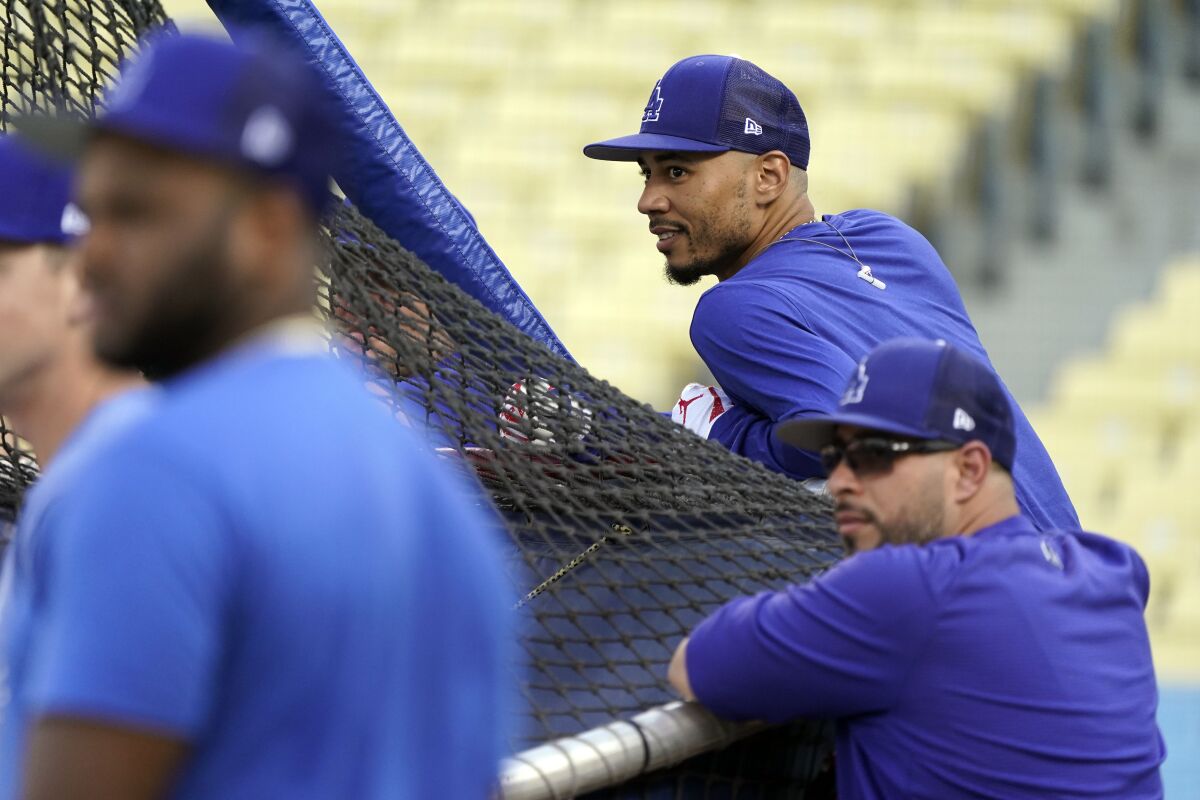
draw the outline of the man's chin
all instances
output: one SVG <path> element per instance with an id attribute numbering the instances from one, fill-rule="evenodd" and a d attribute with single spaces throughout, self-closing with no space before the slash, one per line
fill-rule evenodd
<path id="1" fill-rule="evenodd" d="M 848 555 L 876 549 L 884 543 L 880 534 L 873 529 L 867 529 L 867 526 L 855 526 L 854 530 L 839 530 L 840 537 Z"/>
<path id="2" fill-rule="evenodd" d="M 694 265 L 674 266 L 668 262 L 665 266 L 664 270 L 664 274 L 668 282 L 675 285 L 684 286 L 690 286 L 696 284 L 706 273 L 703 267 Z"/>

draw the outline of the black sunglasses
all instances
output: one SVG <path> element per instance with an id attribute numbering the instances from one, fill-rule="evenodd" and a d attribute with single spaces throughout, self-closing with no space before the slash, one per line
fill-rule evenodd
<path id="1" fill-rule="evenodd" d="M 829 444 L 821 448 L 819 452 L 821 463 L 827 475 L 833 472 L 844 458 L 850 469 L 860 476 L 883 474 L 889 472 L 898 458 L 908 455 L 953 451 L 963 447 L 962 443 L 939 440 L 912 440 L 877 437 L 863 437 L 844 443 Z"/>

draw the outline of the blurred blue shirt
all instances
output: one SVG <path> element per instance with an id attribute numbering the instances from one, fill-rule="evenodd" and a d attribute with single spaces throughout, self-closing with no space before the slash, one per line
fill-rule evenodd
<path id="1" fill-rule="evenodd" d="M 34 632 L 34 609 L 42 600 L 35 574 L 45 568 L 45 530 L 53 527 L 64 503 L 69 503 L 75 492 L 105 468 L 103 455 L 106 444 L 139 419 L 152 407 L 156 392 L 148 389 L 123 392 L 98 403 L 62 444 L 56 457 L 44 470 L 25 496 L 15 533 L 0 568 L 0 799 L 16 795 L 28 723 L 27 708 L 12 699 L 12 686 L 21 684 L 25 677 L 26 658 Z"/>
<path id="2" fill-rule="evenodd" d="M 1144 615 L 1149 581 L 1144 563 L 1129 546 L 1082 531 L 1039 534 L 1025 518 L 1013 517 L 969 536 L 938 539 L 926 545 L 889 546 L 855 555 L 806 585 L 734 600 L 698 626 L 687 648 L 687 669 L 696 698 L 720 715 L 780 722 L 798 717 L 837 718 L 837 774 L 840 797 L 907 798 L 988 797 L 1161 798 L 1159 767 L 1165 752 L 1155 720 L 1157 693 Z"/>
<path id="3" fill-rule="evenodd" d="M 193 748 L 171 796 L 179 798 L 485 797 L 494 781 L 510 710 L 511 599 L 498 572 L 494 524 L 476 506 L 482 500 L 446 474 L 423 445 L 364 390 L 364 379 L 308 344 L 270 334 L 169 381 L 154 411 L 104 447 L 103 462 L 46 521 L 42 558 L 34 563 L 32 606 L 16 636 L 25 646 L 10 649 L 11 718 L 33 720 L 44 713 L 82 717 L 186 739 Z M 21 737 L 6 736 L 2 765 L 21 762 Z"/>

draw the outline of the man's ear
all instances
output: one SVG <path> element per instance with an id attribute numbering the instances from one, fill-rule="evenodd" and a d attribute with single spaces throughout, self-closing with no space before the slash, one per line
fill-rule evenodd
<path id="1" fill-rule="evenodd" d="M 987 446 L 979 441 L 971 441 L 955 452 L 953 462 L 957 472 L 952 491 L 954 500 L 960 503 L 968 501 L 982 489 L 990 471 L 992 463 L 991 453 Z"/>
<path id="2" fill-rule="evenodd" d="M 791 165 L 786 155 L 779 151 L 770 151 L 756 158 L 756 178 L 755 189 L 759 202 L 764 205 L 774 202 L 788 187 L 791 175 Z"/>

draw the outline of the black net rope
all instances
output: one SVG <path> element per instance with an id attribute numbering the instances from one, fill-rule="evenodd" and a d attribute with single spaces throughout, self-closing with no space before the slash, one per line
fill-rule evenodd
<path id="1" fill-rule="evenodd" d="M 533 341 L 431 270 L 347 203 L 326 219 L 318 312 L 329 319 L 333 352 L 367 370 L 371 390 L 403 421 L 423 431 L 446 464 L 458 471 L 503 524 L 505 561 L 522 626 L 521 720 L 511 746 L 515 751 L 611 722 L 673 699 L 665 683 L 665 667 L 677 642 L 708 613 L 732 597 L 804 581 L 830 566 L 841 554 L 825 501 L 786 479 L 696 436 Z M 91 113 L 121 59 L 147 28 L 167 21 L 157 2 L 71 2 L 6 4 L 3 118 L 32 109 L 66 109 L 68 113 Z M 596 796 L 746 798 L 829 797 L 831 726 L 798 722 Z M 7 430 L 0 427 L 0 521 L 13 514 L 37 469 Z"/>
<path id="2" fill-rule="evenodd" d="M 674 645 L 708 613 L 730 598 L 807 579 L 830 565 L 842 551 L 830 527 L 827 504 L 796 483 L 698 437 L 526 337 L 431 270 L 347 204 L 328 219 L 329 261 L 320 305 L 335 323 L 334 351 L 367 367 L 375 391 L 396 415 L 427 431 L 443 459 L 477 484 L 507 525 L 508 568 L 524 624 L 523 646 L 528 668 L 522 680 L 524 715 L 515 750 L 588 729 L 672 699 L 663 677 Z M 803 724 L 762 736 L 621 791 L 626 796 L 670 796 L 685 783 L 703 790 L 686 796 L 736 797 L 803 796 L 802 787 L 821 771 L 828 744 L 825 728 Z"/>

